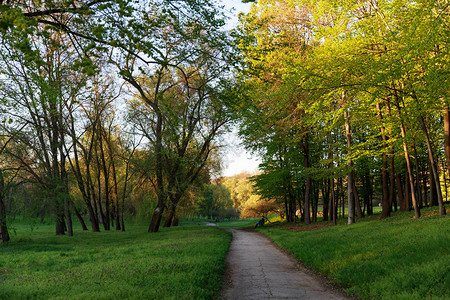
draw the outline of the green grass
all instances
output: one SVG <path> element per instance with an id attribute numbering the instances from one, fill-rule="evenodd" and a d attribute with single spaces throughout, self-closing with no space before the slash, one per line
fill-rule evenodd
<path id="1" fill-rule="evenodd" d="M 253 218 L 249 219 L 244 219 L 225 221 L 221 221 L 217 222 L 217 226 L 221 227 L 222 228 L 245 228 L 254 227 L 258 219 L 254 219 Z"/>
<path id="2" fill-rule="evenodd" d="M 127 232 L 103 232 L 97 233 L 76 231 L 74 237 L 55 236 L 53 225 L 44 225 L 31 229 L 29 223 L 12 224 L 17 234 L 12 235 L 13 240 L 9 244 L 0 246 L 0 299 L 180 299 L 210 299 L 215 297 L 220 290 L 225 263 L 225 259 L 231 239 L 231 234 L 221 230 L 204 226 L 184 226 L 176 228 L 162 229 L 160 233 L 150 234 L 146 232 L 147 226 L 128 226 Z"/>
<path id="3" fill-rule="evenodd" d="M 287 250 L 312 268 L 320 273 L 333 279 L 338 283 L 346 288 L 347 293 L 365 299 L 450 299 L 450 217 L 430 216 L 416 220 L 412 219 L 413 213 L 403 213 L 384 220 L 374 220 L 348 225 L 331 226 L 311 231 L 292 231 L 285 227 L 266 227 L 259 230 L 263 233 L 274 240 L 279 246 Z M 432 209 L 423 209 L 422 214 L 432 213 Z"/>

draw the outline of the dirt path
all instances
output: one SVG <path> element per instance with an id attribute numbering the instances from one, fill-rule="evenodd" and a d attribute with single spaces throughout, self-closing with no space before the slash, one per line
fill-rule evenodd
<path id="1" fill-rule="evenodd" d="M 221 299 L 312 299 L 316 300 L 327 299 L 348 299 L 324 285 L 319 280 L 314 278 L 301 270 L 296 261 L 287 255 L 273 244 L 269 239 L 255 232 L 235 229 L 227 229 L 233 233 L 233 238 L 227 260 L 227 272 L 226 281 L 222 292 Z"/>

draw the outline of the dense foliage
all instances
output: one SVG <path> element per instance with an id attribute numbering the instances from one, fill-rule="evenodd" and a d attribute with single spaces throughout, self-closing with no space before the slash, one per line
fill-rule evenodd
<path id="1" fill-rule="evenodd" d="M 142 215 L 144 206 L 150 224 L 149 231 L 158 231 L 162 216 L 166 213 L 164 227 L 177 223 L 176 211 L 185 208 L 195 193 L 195 187 L 209 182 L 211 173 L 215 172 L 218 153 L 217 137 L 224 132 L 230 119 L 226 103 L 230 97 L 229 71 L 233 54 L 229 45 L 229 35 L 223 28 L 225 16 L 212 1 L 166 1 L 152 0 L 139 2 L 124 0 L 102 0 L 73 2 L 49 1 L 0 1 L 0 95 L 1 99 L 0 208 L 1 235 L 5 242 L 9 239 L 6 221 L 7 215 L 40 215 L 42 220 L 49 213 L 55 216 L 56 234 L 73 234 L 71 214 L 75 214 L 85 230 L 84 217 L 88 218 L 93 231 L 100 231 L 100 224 L 108 231 L 113 225 L 118 230 L 124 230 L 124 215 Z"/>
<path id="2" fill-rule="evenodd" d="M 381 203 L 383 217 L 388 217 L 393 209 L 408 210 L 414 208 L 416 218 L 420 217 L 420 207 L 438 205 L 440 214 L 445 215 L 443 192 L 446 198 L 450 166 L 449 121 L 449 27 L 450 15 L 448 1 L 322 1 L 318 0 L 290 1 L 261 0 L 254 3 L 249 13 L 241 16 L 241 24 L 235 32 L 241 52 L 242 63 L 239 75 L 243 93 L 240 101 L 235 104 L 236 113 L 242 118 L 241 134 L 249 149 L 262 154 L 262 173 L 257 179 L 257 186 L 263 198 L 274 199 L 284 204 L 288 221 L 294 221 L 297 208 L 301 209 L 303 222 L 308 223 L 317 216 L 319 201 L 323 206 L 324 219 L 336 219 L 337 206 L 348 205 L 348 222 L 352 223 L 366 213 L 371 214 L 373 204 Z"/>

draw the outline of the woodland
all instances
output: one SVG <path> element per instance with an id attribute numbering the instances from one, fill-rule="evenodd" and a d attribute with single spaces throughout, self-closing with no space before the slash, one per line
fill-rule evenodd
<path id="1" fill-rule="evenodd" d="M 278 1 L 260 0 L 253 3 L 248 14 L 241 14 L 239 25 L 231 30 L 223 29 L 228 19 L 218 0 L 118 0 L 42 1 L 0 0 L 0 232 L 3 243 L 11 239 L 7 223 L 19 217 L 53 220 L 56 235 L 74 235 L 73 223 L 78 222 L 84 231 L 125 231 L 126 221 L 139 220 L 147 223 L 149 232 L 178 225 L 179 219 L 199 215 L 211 218 L 256 217 L 276 212 L 288 223 L 325 221 L 336 224 L 338 218 L 345 218 L 350 225 L 381 207 L 381 218 L 389 218 L 393 211 L 413 211 L 416 219 L 421 218 L 421 208 L 437 206 L 437 215 L 445 216 L 450 187 L 450 97 L 449 82 L 450 2 L 446 0 Z M 259 174 L 221 179 L 224 135 L 237 125 L 245 147 L 262 159 Z"/>

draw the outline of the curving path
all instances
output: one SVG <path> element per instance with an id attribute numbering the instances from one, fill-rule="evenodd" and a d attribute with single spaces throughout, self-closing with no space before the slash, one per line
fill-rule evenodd
<path id="1" fill-rule="evenodd" d="M 316 279 L 302 271 L 300 269 L 295 260 L 290 257 L 278 248 L 266 237 L 256 232 L 234 229 L 225 229 L 232 232 L 233 238 L 227 258 L 227 273 L 221 299 L 312 299 L 316 300 L 327 299 L 349 299 L 330 289 L 325 286 Z"/>

